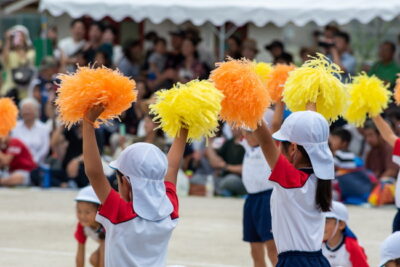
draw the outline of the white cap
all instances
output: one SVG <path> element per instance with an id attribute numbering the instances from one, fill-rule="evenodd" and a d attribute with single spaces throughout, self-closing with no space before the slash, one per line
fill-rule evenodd
<path id="1" fill-rule="evenodd" d="M 310 158 L 314 173 L 319 179 L 330 180 L 334 179 L 334 161 L 332 153 L 328 145 L 329 129 L 328 123 L 324 117 L 317 112 L 309 111 L 293 112 L 283 123 L 279 131 L 273 134 L 273 138 L 280 141 L 288 141 L 303 146 Z"/>
<path id="2" fill-rule="evenodd" d="M 343 221 L 347 223 L 349 217 L 348 212 L 348 211 L 345 205 L 339 202 L 335 201 L 333 201 L 331 211 L 327 212 L 324 213 L 325 217 L 328 218 L 333 218 L 338 220 Z"/>
<path id="3" fill-rule="evenodd" d="M 389 236 L 389 237 L 385 239 L 381 246 L 381 258 L 380 265 L 378 266 L 383 266 L 388 262 L 392 260 L 395 260 L 400 258 L 400 231 L 397 231 Z"/>
<path id="4" fill-rule="evenodd" d="M 147 143 L 136 143 L 124 149 L 116 160 L 110 163 L 110 167 L 117 170 L 129 178 L 132 189 L 133 197 L 133 209 L 140 217 L 147 220 L 156 221 L 163 219 L 170 215 L 173 211 L 173 207 L 166 194 L 166 190 L 164 180 L 167 170 L 168 161 L 165 155 L 157 146 Z"/>
<path id="5" fill-rule="evenodd" d="M 92 187 L 92 186 L 89 185 L 81 189 L 75 199 L 75 201 L 79 201 L 88 202 L 100 205 L 101 203 L 94 191 Z"/>

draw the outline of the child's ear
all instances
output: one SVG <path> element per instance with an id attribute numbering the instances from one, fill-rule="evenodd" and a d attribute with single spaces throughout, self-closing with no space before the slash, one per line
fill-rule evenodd
<path id="1" fill-rule="evenodd" d="M 339 228 L 342 232 L 346 227 L 346 223 L 343 221 L 339 221 Z"/>

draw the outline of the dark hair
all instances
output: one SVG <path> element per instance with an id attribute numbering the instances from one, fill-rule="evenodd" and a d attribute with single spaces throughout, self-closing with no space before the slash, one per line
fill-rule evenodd
<path id="1" fill-rule="evenodd" d="M 364 125 L 364 129 L 369 129 L 374 130 L 379 136 L 380 134 L 380 133 L 376 126 L 373 122 L 372 120 L 367 120 Z"/>
<path id="2" fill-rule="evenodd" d="M 237 36 L 233 35 L 228 38 L 229 39 L 230 39 L 234 41 L 237 45 L 239 47 L 241 47 L 242 42 L 240 38 Z"/>
<path id="3" fill-rule="evenodd" d="M 330 211 L 330 209 L 332 201 L 332 185 L 331 180 L 324 180 L 317 177 L 317 187 L 315 197 L 315 202 L 317 207 L 320 211 L 325 212 Z M 299 145 L 296 146 L 304 158 L 304 162 L 309 164 L 311 167 L 311 161 L 309 156 L 303 146 Z M 287 151 L 291 143 L 287 141 L 281 142 L 282 145 L 284 150 Z"/>
<path id="4" fill-rule="evenodd" d="M 165 38 L 159 37 L 158 38 L 154 40 L 154 45 L 158 44 L 159 42 L 164 43 L 162 44 L 166 46 L 167 44 L 167 42 Z"/>
<path id="5" fill-rule="evenodd" d="M 395 53 L 396 49 L 396 46 L 393 42 L 389 41 L 385 41 L 380 45 L 386 45 L 390 46 L 390 48 L 392 51 L 392 53 Z"/>
<path id="6" fill-rule="evenodd" d="M 348 33 L 341 31 L 339 32 L 338 32 L 334 35 L 337 37 L 344 39 L 347 44 L 349 44 L 351 40 L 350 35 Z"/>
<path id="7" fill-rule="evenodd" d="M 91 27 L 95 26 L 103 33 L 105 31 L 105 27 L 103 23 L 100 21 L 95 21 L 91 23 L 90 26 Z"/>
<path id="8" fill-rule="evenodd" d="M 134 62 L 135 60 L 132 56 L 130 51 L 132 47 L 140 46 L 141 44 L 142 43 L 138 40 L 129 40 L 127 41 L 126 41 L 123 47 L 123 53 L 124 55 L 129 61 Z"/>
<path id="9" fill-rule="evenodd" d="M 113 34 L 115 36 L 119 35 L 118 34 L 118 32 L 116 28 L 111 25 L 107 25 L 104 27 L 104 31 L 110 30 Z"/>
<path id="10" fill-rule="evenodd" d="M 75 26 L 76 23 L 81 23 L 85 25 L 84 20 L 79 18 L 77 19 L 75 19 L 71 21 L 70 26 L 71 28 Z"/>
<path id="11" fill-rule="evenodd" d="M 274 64 L 278 63 L 282 63 L 282 62 L 288 65 L 291 65 L 289 64 L 293 63 L 293 56 L 291 54 L 284 52 L 282 54 L 274 59 Z"/>
<path id="12" fill-rule="evenodd" d="M 110 56 L 109 53 L 106 52 L 101 50 L 97 50 L 99 51 L 96 51 L 95 58 L 97 54 L 99 54 L 103 55 L 104 59 L 105 59 L 105 63 L 104 66 L 108 68 L 111 68 L 112 66 L 112 61 Z"/>
<path id="13" fill-rule="evenodd" d="M 347 130 L 343 128 L 339 127 L 340 128 L 336 128 L 331 134 L 332 136 L 336 136 L 338 137 L 344 142 L 350 143 L 352 139 L 352 137 L 351 133 Z"/>

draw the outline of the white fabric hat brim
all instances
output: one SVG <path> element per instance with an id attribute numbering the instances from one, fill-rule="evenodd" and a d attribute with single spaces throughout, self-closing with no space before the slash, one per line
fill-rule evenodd
<path id="1" fill-rule="evenodd" d="M 279 130 L 273 134 L 272 137 L 274 139 L 278 141 L 284 142 L 289 140 L 287 138 L 281 130 Z"/>
<path id="2" fill-rule="evenodd" d="M 93 189 L 92 186 L 89 185 L 81 189 L 75 199 L 75 201 L 80 202 L 87 202 L 95 204 L 100 205 L 101 203 Z"/>
<path id="3" fill-rule="evenodd" d="M 303 146 L 307 153 L 310 159 L 313 169 L 314 173 L 317 178 L 324 180 L 333 180 L 335 177 L 334 164 L 334 160 L 331 151 L 327 142 L 315 144 L 298 144 Z"/>

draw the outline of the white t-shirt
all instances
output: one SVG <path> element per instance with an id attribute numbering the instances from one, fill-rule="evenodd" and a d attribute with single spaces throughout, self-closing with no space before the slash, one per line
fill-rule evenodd
<path id="1" fill-rule="evenodd" d="M 400 165 L 400 138 L 396 140 L 395 146 L 393 152 L 393 162 L 399 165 Z M 395 201 L 395 203 L 397 208 L 400 208 L 400 171 L 397 178 L 396 186 Z"/>
<path id="2" fill-rule="evenodd" d="M 327 243 L 322 244 L 322 250 L 323 254 L 325 257 L 329 262 L 331 266 L 332 267 L 353 267 L 353 266 L 350 260 L 350 255 L 346 249 L 346 246 L 342 243 L 339 248 L 333 249 L 328 248 Z"/>
<path id="3" fill-rule="evenodd" d="M 133 204 L 122 199 L 116 191 L 111 190 L 105 202 L 101 207 L 96 217 L 97 221 L 102 224 L 106 231 L 105 248 L 105 267 L 125 266 L 136 267 L 158 267 L 165 266 L 168 244 L 173 230 L 176 226 L 178 221 L 178 201 L 175 185 L 169 182 L 165 182 L 166 190 L 166 194 L 173 205 L 174 209 L 171 215 L 159 221 L 151 221 L 143 219 L 133 210 Z"/>
<path id="4" fill-rule="evenodd" d="M 273 184 L 267 179 L 271 173 L 271 169 L 267 163 L 262 151 L 260 147 L 250 147 L 245 139 L 242 144 L 245 149 L 245 155 L 243 163 L 242 176 L 242 180 L 246 189 L 248 193 L 253 194 L 269 190 L 273 188 Z"/>
<path id="5" fill-rule="evenodd" d="M 63 39 L 58 43 L 59 50 L 60 48 L 64 54 L 68 57 L 72 56 L 73 55 L 81 49 L 83 48 L 86 42 L 85 40 L 82 40 L 78 42 L 75 42 L 72 37 L 68 37 Z"/>
<path id="6" fill-rule="evenodd" d="M 325 223 L 325 218 L 322 212 L 317 209 L 315 199 L 318 178 L 313 174 L 309 174 L 304 171 L 296 169 L 283 155 L 280 155 L 278 161 L 271 174 L 269 180 L 275 182 L 271 198 L 272 229 L 275 243 L 277 247 L 278 253 L 289 251 L 304 251 L 308 252 L 319 251 L 322 245 Z"/>

